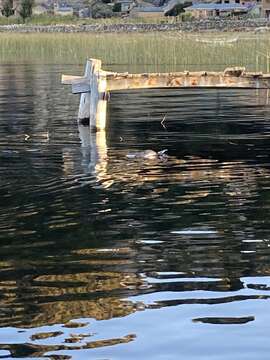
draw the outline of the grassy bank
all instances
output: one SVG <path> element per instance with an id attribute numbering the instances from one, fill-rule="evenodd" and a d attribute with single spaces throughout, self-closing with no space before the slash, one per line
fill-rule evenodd
<path id="1" fill-rule="evenodd" d="M 116 65 L 122 70 L 128 69 L 129 65 L 140 66 L 140 69 L 155 71 L 166 71 L 190 69 L 220 70 L 227 66 L 244 66 L 249 70 L 267 70 L 267 60 L 265 55 L 270 52 L 270 37 L 266 34 L 259 34 L 255 35 L 242 33 L 238 34 L 233 33 L 219 34 L 184 34 L 174 32 L 170 33 L 128 34 L 62 34 L 14 34 L 10 33 L 0 34 L 0 63 L 37 63 L 82 64 L 88 56 L 99 58 L 110 67 Z"/>

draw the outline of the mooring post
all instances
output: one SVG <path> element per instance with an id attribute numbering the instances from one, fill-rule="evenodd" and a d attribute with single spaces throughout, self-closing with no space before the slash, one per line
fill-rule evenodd
<path id="1" fill-rule="evenodd" d="M 102 130 L 105 130 L 106 126 L 106 121 L 107 99 L 107 87 L 106 72 L 101 70 L 101 61 L 96 59 L 92 59 L 93 70 L 91 74 L 90 85 L 90 132 L 94 132 Z"/>
<path id="2" fill-rule="evenodd" d="M 90 116 L 90 92 L 84 92 L 86 93 L 81 93 L 79 109 L 78 116 L 78 125 L 89 126 Z M 85 80 L 90 82 L 92 70 L 92 61 L 88 60 L 85 67 L 84 78 Z"/>

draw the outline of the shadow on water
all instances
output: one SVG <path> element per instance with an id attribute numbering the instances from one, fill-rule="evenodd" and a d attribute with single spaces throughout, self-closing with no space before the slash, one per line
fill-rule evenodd
<path id="1" fill-rule="evenodd" d="M 156 358 L 161 354 L 168 359 L 175 359 L 180 341 L 183 354 L 196 359 L 205 346 L 219 358 L 232 356 L 231 351 L 238 350 L 246 360 L 255 345 L 260 347 L 260 358 L 265 360 L 269 349 L 265 346 L 270 279 L 269 258 L 269 110 L 266 93 L 250 91 L 147 91 L 112 94 L 109 110 L 109 129 L 90 138 L 87 127 L 79 128 L 85 146 L 81 148 L 76 122 L 77 101 L 59 86 L 56 75 L 71 69 L 58 66 L 23 66 L 14 71 L 14 66 L 1 75 L 0 90 L 0 170 L 0 238 L 1 242 L 0 265 L 0 357 L 50 357 L 54 359 L 82 358 L 86 357 L 127 359 Z M 150 149 L 157 151 L 168 148 L 169 159 L 127 159 L 128 152 Z M 235 334 L 252 337 L 256 343 L 243 344 L 242 337 Z M 224 344 L 224 339 L 233 345 L 229 350 Z M 191 347 L 200 338 L 201 346 Z M 50 87 L 52 96 L 46 97 Z M 184 327 L 180 337 L 175 336 Z"/>

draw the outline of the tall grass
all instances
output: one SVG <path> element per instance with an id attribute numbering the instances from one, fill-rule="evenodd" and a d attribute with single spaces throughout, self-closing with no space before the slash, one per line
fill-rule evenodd
<path id="1" fill-rule="evenodd" d="M 139 70 L 152 71 L 172 71 L 188 69 L 220 70 L 227 66 L 245 66 L 249 71 L 257 70 L 266 71 L 268 58 L 260 54 L 270 54 L 270 36 L 261 34 L 256 35 L 228 33 L 226 35 L 222 34 L 222 41 L 217 41 L 221 34 L 201 35 L 184 35 L 180 33 L 119 34 L 71 34 L 17 34 L 0 34 L 0 63 L 37 63 L 41 62 L 63 64 L 83 64 L 86 58 L 91 57 L 100 58 L 107 67 L 125 71 L 130 65 L 137 66 Z M 228 41 L 238 35 L 238 40 L 232 43 Z M 207 36 L 208 42 L 200 41 Z M 210 39 L 214 39 L 213 44 Z"/>
<path id="2" fill-rule="evenodd" d="M 131 17 L 125 18 L 118 16 L 116 12 L 114 17 L 102 19 L 84 18 L 80 18 L 76 16 L 72 16 L 70 15 L 66 16 L 48 15 L 49 14 L 34 15 L 24 21 L 28 25 L 44 25 L 42 26 L 51 25 L 80 25 L 84 24 L 88 25 L 99 24 L 104 24 L 108 25 L 112 24 L 133 23 L 158 23 L 171 22 L 175 19 L 169 17 L 157 18 L 135 18 Z M 0 16 L 0 25 L 20 24 L 24 23 L 21 17 L 8 17 Z"/>

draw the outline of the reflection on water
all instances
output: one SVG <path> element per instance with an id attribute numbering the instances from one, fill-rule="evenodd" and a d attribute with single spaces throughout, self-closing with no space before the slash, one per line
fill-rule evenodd
<path id="1" fill-rule="evenodd" d="M 266 92 L 242 91 L 158 90 L 112 94 L 109 109 L 109 130 L 90 136 L 87 127 L 76 128 L 77 99 L 59 85 L 58 73 L 74 73 L 72 66 L 40 66 L 30 67 L 26 66 L 5 66 L 0 77 L 0 200 L 0 290 L 0 357 L 43 357 L 55 359 L 83 358 L 104 359 L 177 359 L 180 353 L 189 358 L 204 358 L 204 354 L 212 354 L 215 359 L 229 358 L 254 359 L 254 352 L 262 359 L 267 359 L 269 351 L 267 337 L 270 289 L 269 240 L 270 171 L 269 166 L 269 111 Z M 168 147 L 169 159 L 130 159 L 126 157 L 129 152 L 150 149 L 157 151 Z"/>

